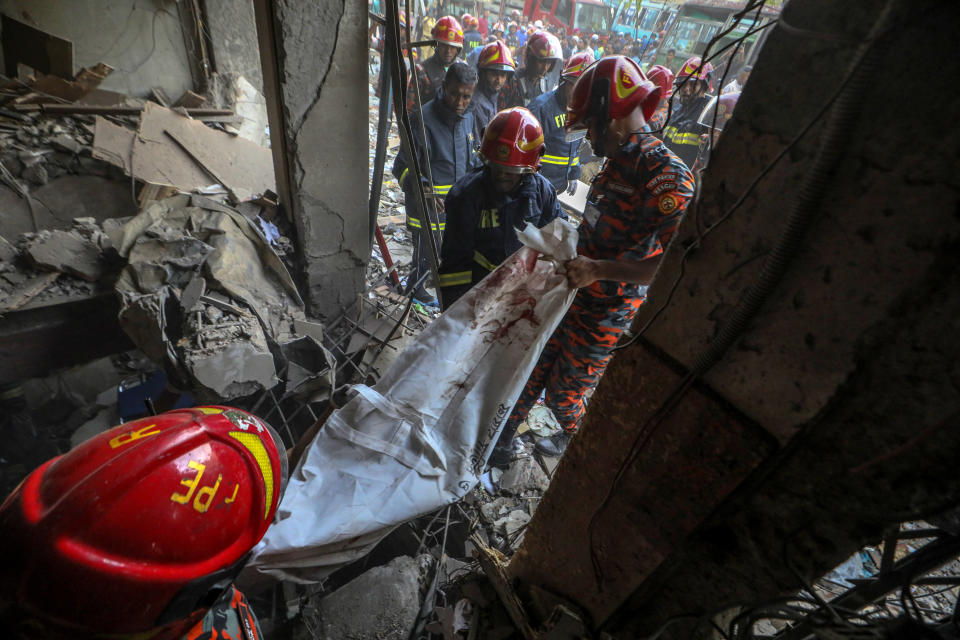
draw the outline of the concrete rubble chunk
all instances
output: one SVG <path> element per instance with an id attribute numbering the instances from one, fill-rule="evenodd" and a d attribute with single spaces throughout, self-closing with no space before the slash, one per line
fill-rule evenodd
<path id="1" fill-rule="evenodd" d="M 526 511 L 519 509 L 510 512 L 508 515 L 496 521 L 494 524 L 495 529 L 500 533 L 508 537 L 513 536 L 530 521 L 531 517 Z"/>
<path id="2" fill-rule="evenodd" d="M 53 271 L 61 271 L 91 282 L 98 280 L 102 274 L 104 267 L 101 261 L 99 247 L 75 232 L 56 230 L 44 238 L 36 240 L 27 246 L 26 255 L 33 264 L 40 268 Z"/>
<path id="3" fill-rule="evenodd" d="M 15 259 L 19 255 L 19 251 L 9 242 L 0 235 L 0 262 L 9 262 Z"/>
<path id="4" fill-rule="evenodd" d="M 516 495 L 533 490 L 543 493 L 549 484 L 549 479 L 535 459 L 531 457 L 522 457 L 515 461 L 502 476 L 500 485 L 502 491 Z"/>
<path id="5" fill-rule="evenodd" d="M 331 594 L 320 600 L 317 606 L 320 630 L 318 634 L 313 636 L 316 640 L 406 640 L 409 636 L 420 608 L 419 590 L 419 570 L 416 560 L 406 555 L 395 559 L 387 565 L 371 569 Z"/>
<path id="6" fill-rule="evenodd" d="M 80 152 L 84 145 L 80 144 L 77 140 L 68 134 L 64 133 L 55 136 L 49 139 L 49 144 L 56 149 L 67 153 L 76 154 Z"/>

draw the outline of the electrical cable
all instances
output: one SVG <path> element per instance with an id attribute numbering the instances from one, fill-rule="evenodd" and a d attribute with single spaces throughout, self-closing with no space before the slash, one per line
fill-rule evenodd
<path id="1" fill-rule="evenodd" d="M 591 516 L 588 527 L 589 551 L 598 587 L 601 591 L 604 579 L 594 539 L 598 516 L 608 505 L 626 473 L 646 446 L 656 429 L 677 404 L 696 379 L 702 376 L 719 360 L 738 338 L 777 285 L 800 248 L 807 229 L 813 222 L 836 166 L 843 154 L 845 140 L 859 112 L 859 105 L 879 62 L 879 50 L 875 45 L 880 34 L 885 32 L 893 12 L 893 0 L 888 0 L 867 38 L 862 41 L 853 61 L 838 90 L 789 146 L 793 146 L 836 101 L 827 122 L 818 151 L 794 202 L 785 228 L 768 256 L 756 284 L 750 288 L 715 338 L 697 358 L 688 373 L 657 411 L 653 413 L 640 429 L 624 461 L 620 466 L 604 499 Z M 712 228 L 721 223 L 740 206 L 759 181 L 785 153 L 785 148 L 751 185 L 748 190 Z M 628 344 L 632 344 L 651 325 L 649 321 Z M 680 282 L 678 277 L 671 291 L 671 296 Z"/>

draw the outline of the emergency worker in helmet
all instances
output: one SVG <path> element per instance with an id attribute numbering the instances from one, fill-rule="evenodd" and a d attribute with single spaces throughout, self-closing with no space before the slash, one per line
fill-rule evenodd
<path id="1" fill-rule="evenodd" d="M 536 449 L 548 457 L 561 455 L 586 412 L 585 396 L 597 386 L 620 337 L 632 322 L 659 263 L 660 255 L 673 236 L 693 193 L 693 176 L 684 164 L 655 137 L 645 133 L 647 119 L 652 116 L 660 98 L 660 88 L 648 80 L 635 62 L 623 56 L 611 56 L 598 61 L 581 74 L 573 90 L 566 116 L 566 129 L 572 134 L 584 131 L 596 155 L 607 158 L 603 168 L 592 183 L 579 232 L 577 257 L 564 265 L 568 283 L 579 290 L 571 307 L 548 342 L 511 415 L 489 462 L 500 467 L 511 459 L 513 434 L 541 394 L 563 428 L 559 434 L 539 440 Z"/>
<path id="2" fill-rule="evenodd" d="M 586 52 L 572 55 L 563 69 L 559 87 L 532 100 L 528 107 L 531 112 L 543 125 L 546 149 L 544 154 L 540 173 L 559 191 L 574 192 L 581 173 L 580 160 L 580 147 L 583 139 L 571 141 L 566 140 L 565 122 L 568 100 L 574 84 L 586 68 L 595 61 L 591 52 Z"/>
<path id="3" fill-rule="evenodd" d="M 692 169 L 695 174 L 703 171 L 708 164 L 712 150 L 726 124 L 730 119 L 740 97 L 740 92 L 730 92 L 711 99 L 707 104 L 697 121 L 710 133 L 702 135 L 699 153 Z"/>
<path id="4" fill-rule="evenodd" d="M 440 283 L 444 308 L 448 307 L 522 246 L 515 232 L 529 223 L 540 228 L 556 218 L 566 218 L 557 201 L 555 188 L 537 172 L 544 149 L 544 137 L 539 123 L 527 109 L 516 107 L 499 112 L 486 127 L 480 151 L 484 167 L 469 174 L 456 183 L 446 198 L 447 224 L 441 252 Z"/>
<path id="5" fill-rule="evenodd" d="M 562 49 L 558 38 L 552 34 L 542 31 L 536 31 L 528 38 L 524 51 L 523 64 L 509 80 L 501 92 L 498 106 L 501 110 L 516 106 L 525 106 L 534 98 L 552 89 L 547 86 L 546 75 L 557 65 L 562 63 Z"/>
<path id="6" fill-rule="evenodd" d="M 433 306 L 437 305 L 437 299 L 424 287 L 425 275 L 430 272 L 430 239 L 425 232 L 432 229 L 437 248 L 441 243 L 441 237 L 446 225 L 443 200 L 458 180 L 480 165 L 474 140 L 473 114 L 468 108 L 475 90 L 478 78 L 476 70 L 460 60 L 449 67 L 442 86 L 435 98 L 423 106 L 420 116 L 415 115 L 412 122 L 413 144 L 423 175 L 417 175 L 413 164 L 402 149 L 396 156 L 392 171 L 404 192 L 408 229 L 412 237 L 414 252 L 407 288 L 422 303 Z M 436 222 L 431 222 L 431 215 L 419 209 L 419 199 L 414 191 L 419 180 L 427 194 L 428 204 L 437 213 Z"/>
<path id="7" fill-rule="evenodd" d="M 497 112 L 497 102 L 500 93 L 510 76 L 514 74 L 516 66 L 508 47 L 500 40 L 486 45 L 481 49 L 477 63 L 479 79 L 469 109 L 474 114 L 475 139 L 478 143 L 482 138 L 482 131 L 492 119 Z"/>
<path id="8" fill-rule="evenodd" d="M 432 100 L 442 84 L 448 69 L 454 62 L 463 47 L 464 35 L 461 25 L 453 16 L 444 16 L 437 21 L 432 30 L 432 37 L 437 43 L 434 54 L 416 66 L 416 76 L 418 84 L 421 106 Z M 408 84 L 407 99 L 406 107 L 408 112 L 412 111 L 416 103 L 416 95 L 412 88 L 412 84 Z M 411 74 L 411 82 L 415 75 Z"/>
<path id="9" fill-rule="evenodd" d="M 129 422 L 97 435 L 66 454 L 50 460 L 32 472 L 0 506 L 0 617 L 4 637 L 49 640 L 108 638 L 115 640 L 168 640 L 214 638 L 225 640 L 255 640 L 262 636 L 255 617 L 242 594 L 231 584 L 274 519 L 288 476 L 287 461 L 282 441 L 269 425 L 250 413 L 226 407 L 207 406 L 177 410 Z"/>
<path id="10" fill-rule="evenodd" d="M 673 90 L 674 74 L 666 67 L 662 65 L 653 65 L 646 74 L 649 80 L 658 86 L 661 90 L 661 95 L 659 104 L 654 114 L 648 122 L 648 126 L 651 132 L 658 137 L 663 137 L 663 131 L 667 122 L 668 115 L 672 115 L 670 112 L 670 99 Z"/>
<path id="11" fill-rule="evenodd" d="M 669 124 L 665 127 L 663 138 L 666 145 L 690 167 L 694 164 L 700 147 L 701 135 L 707 133 L 707 129 L 699 123 L 699 117 L 713 96 L 707 95 L 712 82 L 713 66 L 709 63 L 703 64 L 700 57 L 691 57 L 683 65 L 676 77 L 676 91 L 679 101 L 675 99 Z"/>
<path id="12" fill-rule="evenodd" d="M 463 40 L 464 51 L 469 52 L 477 47 L 482 46 L 484 39 L 479 30 L 479 19 L 469 14 L 465 14 L 464 21 L 462 25 L 464 29 Z"/>

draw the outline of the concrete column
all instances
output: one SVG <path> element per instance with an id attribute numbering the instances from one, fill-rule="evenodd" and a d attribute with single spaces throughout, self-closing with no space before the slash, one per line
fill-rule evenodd
<path id="1" fill-rule="evenodd" d="M 920 13 L 909 0 L 894 0 L 894 25 L 875 42 L 880 58 L 841 150 L 842 160 L 820 189 L 822 200 L 797 256 L 740 338 L 699 382 L 684 386 L 686 374 L 752 288 L 784 229 L 790 206 L 812 167 L 828 121 L 821 119 L 795 144 L 791 143 L 844 82 L 856 52 L 888 2 L 839 3 L 823 0 L 792 0 L 783 11 L 783 26 L 772 32 L 704 176 L 701 203 L 686 216 L 633 327 L 639 331 L 663 308 L 639 342 L 616 355 L 592 400 L 581 431 L 572 441 L 510 567 L 511 577 L 581 604 L 595 625 L 623 638 L 647 636 L 673 615 L 699 615 L 792 591 L 829 570 L 865 543 L 875 543 L 886 523 L 922 516 L 957 502 L 960 486 L 955 470 L 960 443 L 958 357 L 960 194 L 955 151 L 960 145 L 960 130 L 946 125 L 960 109 L 960 95 L 942 90 L 942 78 L 958 75 L 960 62 L 936 57 L 951 43 L 960 8 L 949 0 L 929 3 Z M 684 250 L 704 228 L 724 219 L 708 236 L 679 273 Z M 694 638 L 690 628 L 677 623 L 663 638 Z M 914 90 L 907 93 L 895 78 L 909 77 Z M 726 216 L 745 193 L 744 205 Z M 773 162 L 772 172 L 752 183 Z"/>
<path id="2" fill-rule="evenodd" d="M 367 7 L 359 0 L 333 0 L 329 2 L 303 2 L 296 0 L 256 0 L 254 2 L 279 193 L 296 226 L 302 265 L 301 275 L 310 314 L 320 318 L 333 318 L 363 290 L 365 267 L 370 253 L 367 209 L 368 175 Z"/>

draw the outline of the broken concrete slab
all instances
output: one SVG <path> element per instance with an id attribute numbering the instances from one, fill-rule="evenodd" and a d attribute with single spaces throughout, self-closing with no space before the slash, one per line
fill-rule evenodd
<path id="1" fill-rule="evenodd" d="M 508 513 L 505 517 L 501 518 L 494 523 L 494 526 L 497 531 L 508 538 L 514 535 L 526 526 L 532 517 L 525 511 L 521 509 L 517 509 Z"/>
<path id="2" fill-rule="evenodd" d="M 74 232 L 59 230 L 38 235 L 36 240 L 30 242 L 25 249 L 25 255 L 32 264 L 41 269 L 64 272 L 91 282 L 98 280 L 102 276 L 105 267 L 102 261 L 100 248 L 89 240 Z"/>
<path id="3" fill-rule="evenodd" d="M 92 175 L 64 175 L 53 180 L 46 185 L 33 191 L 32 196 L 36 202 L 42 205 L 38 210 L 45 208 L 56 222 L 55 226 L 62 227 L 69 226 L 73 219 L 79 217 L 91 217 L 98 221 L 110 218 L 119 218 L 133 215 L 136 211 L 129 184 Z"/>
<path id="4" fill-rule="evenodd" d="M 11 262 L 19 255 L 19 251 L 0 234 L 0 263 L 5 262 Z"/>
<path id="5" fill-rule="evenodd" d="M 271 388 L 278 383 L 273 357 L 269 351 L 264 351 L 249 343 L 235 343 L 207 356 L 198 355 L 191 353 L 187 355 L 187 361 L 196 380 L 205 387 L 211 390 L 220 398 L 232 398 L 245 396 L 260 390 Z"/>
<path id="6" fill-rule="evenodd" d="M 536 460 L 532 457 L 521 457 L 513 462 L 503 475 L 500 482 L 501 490 L 507 493 L 518 495 L 530 491 L 545 492 L 549 484 L 549 478 L 544 472 Z"/>
<path id="7" fill-rule="evenodd" d="M 317 640 L 405 640 L 409 637 L 420 608 L 420 587 L 418 563 L 407 555 L 392 560 L 388 565 L 371 569 L 323 599 L 317 604 L 320 632 L 313 637 Z"/>

